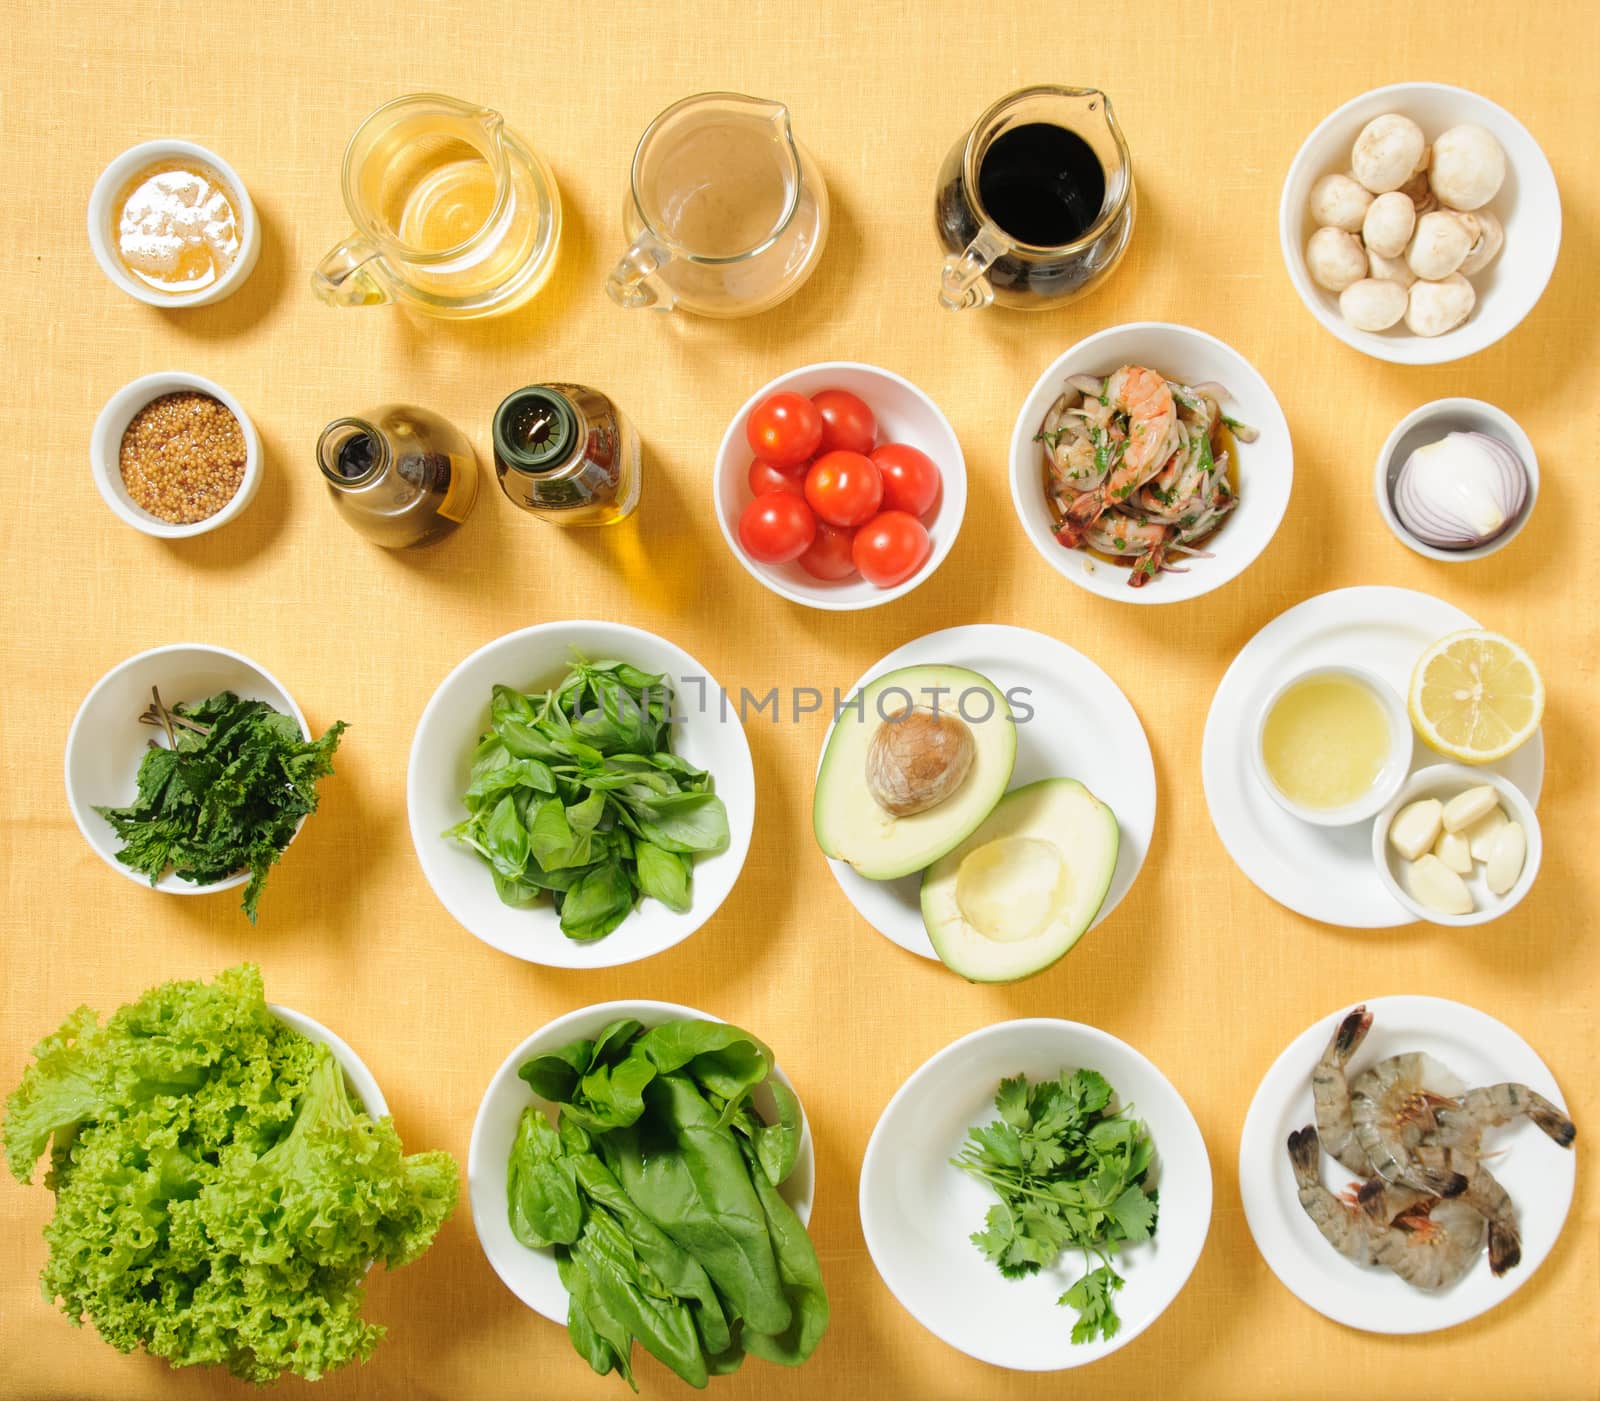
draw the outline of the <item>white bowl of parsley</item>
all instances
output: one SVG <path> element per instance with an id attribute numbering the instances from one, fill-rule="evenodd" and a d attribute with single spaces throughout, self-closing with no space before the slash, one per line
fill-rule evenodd
<path id="1" fill-rule="evenodd" d="M 246 888 L 242 907 L 253 922 L 264 878 L 316 805 L 316 782 L 328 772 L 343 724 L 333 726 L 320 740 L 313 740 L 305 714 L 277 679 L 251 659 L 223 647 L 189 643 L 156 647 L 125 660 L 100 679 L 82 702 L 69 731 L 65 757 L 65 782 L 70 810 L 88 844 L 107 864 L 130 879 L 161 892 L 192 895 Z M 216 772 L 238 782 L 215 805 L 179 803 L 176 783 L 159 789 L 153 767 L 155 750 L 172 751 L 176 742 L 188 760 L 200 749 L 217 758 Z M 161 860 L 162 822 L 182 810 L 185 842 L 176 861 Z M 230 763 L 247 755 L 258 762 L 249 773 Z M 294 768 L 293 784 L 281 781 L 284 764 Z M 214 701 L 213 713 L 198 714 L 195 707 Z M 221 716 L 224 725 L 205 723 Z"/>
<path id="2" fill-rule="evenodd" d="M 883 1281 L 909 1313 L 944 1342 L 984 1362 L 1019 1371 L 1057 1371 L 1094 1361 L 1130 1343 L 1174 1301 L 1199 1258 L 1213 1206 L 1211 1170 L 1200 1128 L 1176 1089 L 1146 1057 L 1105 1031 L 1060 1019 L 1004 1021 L 961 1038 L 923 1064 L 891 1099 L 872 1134 L 861 1169 L 860 1212 L 866 1243 Z"/>

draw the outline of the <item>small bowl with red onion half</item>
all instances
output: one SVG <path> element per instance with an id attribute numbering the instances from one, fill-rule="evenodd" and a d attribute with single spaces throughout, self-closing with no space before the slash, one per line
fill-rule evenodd
<path id="1" fill-rule="evenodd" d="M 1534 508 L 1539 486 L 1538 464 L 1532 444 L 1517 422 L 1491 404 L 1468 398 L 1448 398 L 1424 404 L 1399 422 L 1383 445 L 1376 462 L 1375 492 L 1380 512 L 1393 533 L 1405 546 L 1428 558 L 1456 563 L 1481 558 L 1502 549 L 1520 532 Z"/>

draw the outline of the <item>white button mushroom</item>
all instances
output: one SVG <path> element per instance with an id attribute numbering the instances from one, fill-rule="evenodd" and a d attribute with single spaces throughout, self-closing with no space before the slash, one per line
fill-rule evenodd
<path id="1" fill-rule="evenodd" d="M 1441 281 L 1418 280 L 1410 289 L 1405 321 L 1409 330 L 1418 336 L 1431 337 L 1443 334 L 1461 324 L 1471 312 L 1475 303 L 1475 292 L 1470 282 L 1457 273 Z"/>
<path id="2" fill-rule="evenodd" d="M 1419 216 L 1438 207 L 1438 201 L 1432 190 L 1427 170 L 1420 170 L 1415 174 L 1400 188 L 1399 193 L 1405 194 L 1412 204 L 1416 215 Z M 1425 155 L 1431 155 L 1431 148 Z"/>
<path id="3" fill-rule="evenodd" d="M 1365 254 L 1360 241 L 1354 234 L 1332 227 L 1321 227 L 1313 234 L 1307 245 L 1306 256 L 1307 267 L 1313 279 L 1328 290 L 1339 292 L 1364 277 L 1367 270 Z"/>
<path id="4" fill-rule="evenodd" d="M 1356 329 L 1371 332 L 1383 331 L 1398 323 L 1404 315 L 1408 304 L 1408 290 L 1397 282 L 1370 278 L 1363 278 L 1344 289 L 1339 298 L 1340 310 L 1346 322 Z"/>
<path id="5" fill-rule="evenodd" d="M 1374 198 L 1373 194 L 1349 175 L 1335 173 L 1324 176 L 1312 187 L 1308 203 L 1311 216 L 1317 225 L 1334 227 L 1355 234 L 1362 229 L 1364 217 Z"/>
<path id="6" fill-rule="evenodd" d="M 1367 208 L 1361 228 L 1362 237 L 1367 249 L 1389 258 L 1397 258 L 1404 253 L 1415 228 L 1416 212 L 1410 199 L 1403 192 L 1391 191 L 1375 197 Z"/>
<path id="7" fill-rule="evenodd" d="M 1463 124 L 1447 130 L 1435 141 L 1429 180 L 1432 189 L 1442 203 L 1456 210 L 1467 211 L 1476 210 L 1493 198 L 1504 180 L 1506 166 L 1504 153 L 1495 137 L 1483 127 L 1473 124 Z"/>
<path id="8" fill-rule="evenodd" d="M 1422 216 L 1417 222 L 1411 241 L 1406 250 L 1407 261 L 1412 271 L 1421 279 L 1440 280 L 1455 272 L 1465 259 L 1473 244 L 1474 236 L 1454 213 L 1446 210 L 1437 210 Z"/>
<path id="9" fill-rule="evenodd" d="M 1493 260 L 1503 246 L 1504 238 L 1503 227 L 1497 217 L 1487 209 L 1480 209 L 1473 213 L 1459 215 L 1462 222 L 1475 236 L 1475 240 L 1467 256 L 1457 270 L 1464 275 L 1469 276 L 1479 272 Z"/>
<path id="10" fill-rule="evenodd" d="M 1416 277 L 1403 257 L 1387 258 L 1367 248 L 1368 277 L 1397 283 L 1403 288 L 1408 288 L 1416 281 Z"/>
<path id="11" fill-rule="evenodd" d="M 1361 131 L 1352 150 L 1352 170 L 1357 180 L 1376 195 L 1402 187 L 1423 164 L 1427 148 L 1422 131 L 1410 118 L 1397 114 L 1385 114 L 1370 121 Z"/>

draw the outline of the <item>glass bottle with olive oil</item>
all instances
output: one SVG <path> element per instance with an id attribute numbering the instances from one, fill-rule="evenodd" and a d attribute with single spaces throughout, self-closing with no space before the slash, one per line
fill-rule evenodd
<path id="1" fill-rule="evenodd" d="M 360 415 L 336 419 L 323 430 L 317 445 L 317 460 L 337 509 L 356 530 L 387 549 L 430 545 L 454 531 L 473 509 L 478 488 L 477 459 L 467 437 L 439 415 L 408 405 L 388 404 Z"/>
<path id="2" fill-rule="evenodd" d="M 628 420 L 608 397 L 593 388 L 567 383 L 526 386 L 507 397 L 494 414 L 493 435 L 496 472 L 502 490 L 515 505 L 547 521 L 562 525 L 608 526 L 622 520 L 636 509 L 641 492 L 641 454 L 639 437 Z"/>

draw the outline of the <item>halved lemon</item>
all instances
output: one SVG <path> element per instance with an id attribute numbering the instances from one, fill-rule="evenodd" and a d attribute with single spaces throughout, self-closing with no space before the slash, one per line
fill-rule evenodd
<path id="1" fill-rule="evenodd" d="M 1450 634 L 1429 647 L 1416 663 L 1410 682 L 1408 707 L 1413 726 L 1431 747 L 1466 764 L 1487 764 L 1511 754 L 1539 729 L 1545 704 L 1545 687 L 1536 666 L 1524 649 L 1501 634 L 1474 628 Z"/>

